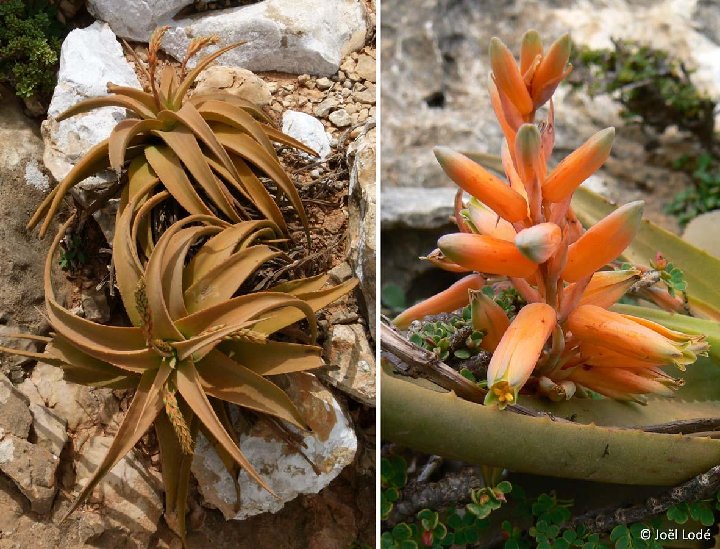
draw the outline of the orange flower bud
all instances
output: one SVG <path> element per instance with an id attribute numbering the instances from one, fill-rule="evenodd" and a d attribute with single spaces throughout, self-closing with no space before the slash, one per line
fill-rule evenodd
<path id="1" fill-rule="evenodd" d="M 502 41 L 496 37 L 492 37 L 490 44 L 489 52 L 493 75 L 496 83 L 500 92 L 506 95 L 523 117 L 532 112 L 534 108 L 532 99 L 528 91 L 514 57 Z"/>
<path id="2" fill-rule="evenodd" d="M 621 368 L 597 368 L 589 366 L 581 366 L 574 369 L 568 378 L 578 384 L 608 397 L 620 400 L 631 400 L 643 403 L 647 400 L 641 396 L 647 394 L 657 394 L 663 396 L 673 396 L 673 388 L 676 388 L 682 384 L 670 378 L 655 373 L 642 370 L 629 370 Z M 650 377 L 642 374 L 649 373 Z"/>
<path id="3" fill-rule="evenodd" d="M 487 205 L 505 219 L 511 222 L 521 221 L 527 217 L 527 204 L 523 197 L 509 187 L 506 183 L 466 156 L 445 147 L 435 147 L 434 153 L 445 173 L 461 188 Z"/>
<path id="4" fill-rule="evenodd" d="M 624 355 L 660 365 L 673 364 L 681 368 L 695 361 L 698 353 L 702 353 L 707 346 L 701 337 L 696 340 L 691 336 L 668 330 L 648 321 L 615 313 L 593 305 L 581 305 L 568 316 L 566 327 L 581 344 L 604 347 Z"/>
<path id="5" fill-rule="evenodd" d="M 514 241 L 516 235 L 516 231 L 510 223 L 499 216 L 475 198 L 472 198 L 468 205 L 468 211 L 469 221 L 478 233 L 509 241 Z"/>
<path id="6" fill-rule="evenodd" d="M 582 182 L 599 169 L 607 159 L 610 153 L 615 134 L 615 128 L 609 127 L 596 133 L 583 144 L 560 162 L 545 180 L 542 186 L 543 200 L 550 202 L 560 202 L 572 194 Z"/>
<path id="7" fill-rule="evenodd" d="M 481 272 L 515 277 L 526 278 L 533 274 L 537 268 L 537 264 L 523 256 L 514 243 L 484 235 L 460 233 L 456 233 L 442 236 L 438 241 L 438 246 L 444 255 L 454 262 L 465 267 Z"/>
<path id="8" fill-rule="evenodd" d="M 543 52 L 543 48 L 542 41 L 538 32 L 534 30 L 529 30 L 523 36 L 521 45 L 520 64 L 520 73 L 524 76 L 533 64 L 538 56 L 542 56 Z"/>
<path id="9" fill-rule="evenodd" d="M 427 256 L 419 258 L 422 260 L 427 260 L 435 266 L 448 272 L 463 273 L 471 272 L 471 269 L 466 268 L 449 261 L 442 253 L 439 249 L 435 249 Z"/>
<path id="10" fill-rule="evenodd" d="M 640 226 L 644 203 L 639 200 L 620 207 L 590 228 L 572 244 L 568 248 L 567 262 L 561 276 L 567 281 L 574 282 L 591 275 L 600 268 L 618 257 L 631 242 Z"/>
<path id="11" fill-rule="evenodd" d="M 483 287 L 485 283 L 484 278 L 477 274 L 471 274 L 461 279 L 445 290 L 407 309 L 392 321 L 399 329 L 405 329 L 414 321 L 429 315 L 452 312 L 462 307 L 466 306 L 469 302 L 468 290 L 473 289 L 479 289 Z"/>
<path id="12" fill-rule="evenodd" d="M 491 359 L 488 369 L 488 393 L 485 400 L 485 404 L 498 403 L 501 408 L 516 401 L 518 392 L 533 372 L 545 344 L 556 325 L 556 311 L 545 303 L 534 303 L 524 306 L 505 332 Z"/>
<path id="13" fill-rule="evenodd" d="M 542 223 L 520 231 L 515 238 L 515 244 L 522 254 L 532 261 L 539 264 L 543 263 L 553 256 L 560 246 L 562 239 L 561 229 L 553 223 Z"/>
<path id="14" fill-rule="evenodd" d="M 569 35 L 565 34 L 553 43 L 535 71 L 531 85 L 534 108 L 536 109 L 543 105 L 552 95 L 560 82 L 571 72 L 573 66 L 568 66 L 568 62 L 571 51 L 571 41 Z"/>
<path id="15" fill-rule="evenodd" d="M 640 279 L 641 274 L 639 270 L 635 269 L 629 269 L 627 270 L 599 271 L 595 273 L 587 286 L 580 299 L 579 304 L 589 304 L 607 308 L 614 304 L 629 290 L 632 285 Z M 566 290 L 570 290 L 573 285 L 569 285 Z"/>
<path id="16" fill-rule="evenodd" d="M 477 331 L 481 331 L 485 334 L 480 345 L 481 348 L 489 352 L 495 351 L 503 335 L 509 326 L 510 322 L 504 310 L 496 302 L 481 291 L 474 291 L 470 290 L 470 296 L 471 316 L 473 329 Z"/>

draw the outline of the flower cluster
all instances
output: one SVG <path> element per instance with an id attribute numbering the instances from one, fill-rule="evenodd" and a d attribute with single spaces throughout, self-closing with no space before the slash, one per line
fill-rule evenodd
<path id="1" fill-rule="evenodd" d="M 450 311 L 471 302 L 474 329 L 486 334 L 482 345 L 493 354 L 488 370 L 486 402 L 504 406 L 515 401 L 524 385 L 554 400 L 563 400 L 588 389 L 611 398 L 643 402 L 647 393 L 670 396 L 682 383 L 660 369 L 671 364 L 682 370 L 707 351 L 706 338 L 673 331 L 653 322 L 608 310 L 642 277 L 642 268 L 617 268 L 612 264 L 632 241 L 641 224 L 643 202 L 625 204 L 585 231 L 571 208 L 571 197 L 580 184 L 601 167 L 610 154 L 615 132 L 611 127 L 598 132 L 551 170 L 547 166 L 554 147 L 554 111 L 552 96 L 559 83 L 569 74 L 570 38 L 565 34 L 545 51 L 537 31 L 528 31 L 523 38 L 519 65 L 507 47 L 496 37 L 490 43 L 491 76 L 488 84 L 492 105 L 504 135 L 501 157 L 506 179 L 502 179 L 464 155 L 441 146 L 434 153 L 446 174 L 460 187 L 455 218 L 460 232 L 442 236 L 427 260 L 448 271 L 472 273 L 447 290 L 403 312 L 394 321 L 400 328 L 425 315 Z M 527 303 L 511 321 L 500 307 L 477 291 L 487 280 L 475 272 L 506 277 Z M 541 107 L 547 118 L 539 122 L 535 118 Z M 472 197 L 466 203 L 464 192 Z"/>

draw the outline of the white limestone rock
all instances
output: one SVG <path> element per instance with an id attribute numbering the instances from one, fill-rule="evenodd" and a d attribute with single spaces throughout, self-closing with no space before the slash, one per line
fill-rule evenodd
<path id="1" fill-rule="evenodd" d="M 248 432 L 240 434 L 240 449 L 279 498 L 275 498 L 258 485 L 243 471 L 239 476 L 241 497 L 239 512 L 235 510 L 236 495 L 232 479 L 210 444 L 202 435 L 198 436 L 192 470 L 198 481 L 198 486 L 207 506 L 218 508 L 227 519 L 241 520 L 263 512 L 277 512 L 288 502 L 301 494 L 317 493 L 330 483 L 342 470 L 353 461 L 357 448 L 357 439 L 350 418 L 329 390 L 310 374 L 292 374 L 290 383 L 286 390 L 312 429 L 312 434 L 302 433 L 302 439 L 307 447 L 303 451 L 308 460 L 318 469 L 319 475 L 308 461 L 278 435 L 277 431 L 264 421 L 258 421 Z"/>
<path id="2" fill-rule="evenodd" d="M 119 36 L 136 41 L 147 41 L 156 27 L 161 26 L 169 21 L 184 7 L 193 4 L 192 0 L 87 0 L 87 9 L 96 19 L 108 23 L 114 32 Z"/>
<path id="3" fill-rule="evenodd" d="M 179 20 L 162 22 L 171 26 L 163 41 L 163 49 L 180 60 L 184 55 L 189 41 L 195 37 L 215 34 L 221 37 L 221 45 L 244 40 L 248 42 L 219 58 L 220 64 L 244 67 L 252 71 L 278 71 L 296 74 L 331 75 L 337 71 L 344 55 L 363 47 L 368 29 L 366 10 L 361 0 L 266 0 L 254 4 L 227 9 L 212 11 Z M 124 10 L 114 2 L 114 9 L 119 12 Z"/>
<path id="4" fill-rule="evenodd" d="M 44 164 L 59 182 L 81 158 L 95 145 L 109 136 L 115 125 L 126 117 L 124 108 L 107 107 L 72 117 L 59 123 L 53 118 L 80 101 L 87 98 L 107 95 L 107 83 L 140 88 L 140 84 L 132 67 L 123 54 L 122 48 L 115 35 L 106 23 L 96 22 L 87 28 L 72 30 L 62 44 L 58 80 L 48 111 L 48 118 L 43 124 L 42 129 L 45 142 Z M 81 186 L 84 190 L 106 185 L 116 177 L 108 172 L 105 176 L 88 178 Z"/>
<path id="5" fill-rule="evenodd" d="M 316 151 L 321 159 L 325 159 L 331 151 L 329 137 L 322 123 L 316 118 L 303 112 L 293 111 L 285 111 L 282 120 L 282 131 Z"/>

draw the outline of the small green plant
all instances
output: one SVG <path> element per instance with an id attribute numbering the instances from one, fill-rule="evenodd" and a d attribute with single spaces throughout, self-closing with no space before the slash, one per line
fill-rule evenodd
<path id="1" fill-rule="evenodd" d="M 595 49 L 585 47 L 575 48 L 571 61 L 576 70 L 568 81 L 575 87 L 585 87 L 591 95 L 608 93 L 616 95 L 624 109 L 622 114 L 627 118 L 636 120 L 661 132 L 669 126 L 674 125 L 696 134 L 703 143 L 710 143 L 713 138 L 715 101 L 699 91 L 690 79 L 692 72 L 679 60 L 666 51 L 633 41 L 613 40 L 613 49 Z"/>
<path id="2" fill-rule="evenodd" d="M 400 492 L 407 482 L 407 462 L 400 456 L 392 456 L 390 457 L 381 459 L 381 516 L 382 520 L 387 520 L 395 502 L 400 498 Z"/>
<path id="3" fill-rule="evenodd" d="M 59 259 L 58 263 L 63 271 L 72 271 L 76 270 L 87 263 L 88 257 L 84 249 L 82 237 L 76 235 L 66 237 L 59 255 Z"/>
<path id="4" fill-rule="evenodd" d="M 56 8 L 45 1 L 6 0 L 0 3 L 0 81 L 9 84 L 19 97 L 28 98 L 36 95 L 47 96 L 52 90 L 56 80 L 56 72 L 60 49 L 66 30 L 56 19 Z"/>
<path id="5" fill-rule="evenodd" d="M 419 331 L 412 333 L 409 340 L 417 345 L 433 352 L 443 361 L 453 358 L 464 360 L 476 355 L 481 351 L 480 346 L 483 334 L 472 329 L 470 306 L 463 308 L 460 315 L 452 315 L 446 320 L 425 323 Z"/>
<path id="6" fill-rule="evenodd" d="M 691 176 L 693 185 L 679 192 L 665 208 L 666 212 L 677 217 L 681 226 L 685 226 L 692 219 L 703 213 L 720 208 L 720 164 L 714 156 L 706 152 L 693 157 L 684 155 L 674 162 L 674 168 L 684 171 Z"/>

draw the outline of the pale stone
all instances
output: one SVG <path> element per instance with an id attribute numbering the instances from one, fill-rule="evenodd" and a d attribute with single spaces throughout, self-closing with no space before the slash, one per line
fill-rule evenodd
<path id="1" fill-rule="evenodd" d="M 347 413 L 329 391 L 311 374 L 292 374 L 286 391 L 312 429 L 312 433 L 299 433 L 306 447 L 302 450 L 306 458 L 301 455 L 278 435 L 277 430 L 263 421 L 256 422 L 248 432 L 240 434 L 240 449 L 279 498 L 275 498 L 262 488 L 243 471 L 239 475 L 241 497 L 239 511 L 235 510 L 236 494 L 233 483 L 223 464 L 207 440 L 201 434 L 198 438 L 192 470 L 198 481 L 199 489 L 207 505 L 218 508 L 226 518 L 240 520 L 264 512 L 277 512 L 286 503 L 301 494 L 317 493 L 331 482 L 343 468 L 352 463 L 357 447 L 357 438 Z M 308 460 L 317 468 L 319 473 L 315 472 Z"/>
<path id="2" fill-rule="evenodd" d="M 320 372 L 320 377 L 355 399 L 371 407 L 375 407 L 376 387 L 376 382 L 375 354 L 368 341 L 363 327 L 359 324 L 347 325 L 339 324 L 331 327 L 325 346 L 324 356 L 329 368 Z"/>
<path id="3" fill-rule="evenodd" d="M 56 491 L 55 475 L 59 460 L 45 448 L 9 434 L 0 439 L 0 471 L 9 477 L 30 502 L 32 510 L 38 513 L 46 513 L 50 510 Z"/>
<path id="4" fill-rule="evenodd" d="M 358 0 L 266 0 L 253 4 L 215 11 L 208 11 L 202 15 L 165 21 L 171 28 L 167 33 L 162 44 L 164 50 L 178 59 L 182 58 L 192 37 L 215 34 L 221 37 L 221 46 L 245 39 L 245 44 L 225 54 L 217 61 L 221 64 L 243 67 L 253 71 L 279 71 L 297 74 L 330 75 L 337 71 L 342 58 L 350 52 L 363 47 L 368 29 L 366 11 L 362 1 Z M 123 11 L 118 5 L 114 10 Z"/>
<path id="5" fill-rule="evenodd" d="M 192 0 L 87 0 L 87 10 L 97 19 L 109 23 L 115 34 L 134 41 L 147 41 L 155 28 L 167 23 L 184 7 L 193 3 Z"/>
<path id="6" fill-rule="evenodd" d="M 21 438 L 27 438 L 32 420 L 32 416 L 28 407 L 27 398 L 15 388 L 8 378 L 4 375 L 0 373 L 0 434 L 5 433 Z"/>
<path id="7" fill-rule="evenodd" d="M 248 100 L 259 106 L 264 106 L 269 104 L 271 100 L 271 92 L 267 83 L 251 71 L 238 67 L 216 66 L 210 66 L 202 72 L 198 78 L 194 94 L 204 94 L 222 92 L 228 93 Z"/>
<path id="8" fill-rule="evenodd" d="M 305 113 L 294 111 L 287 111 L 283 114 L 282 125 L 282 131 L 316 151 L 321 160 L 325 159 L 331 151 L 329 138 L 322 123 L 316 118 Z"/>
<path id="9" fill-rule="evenodd" d="M 45 448 L 55 456 L 59 457 L 68 439 L 66 428 L 67 422 L 48 408 L 39 404 L 31 403 L 29 407 L 32 417 L 32 424 L 36 439 L 36 444 Z"/>

